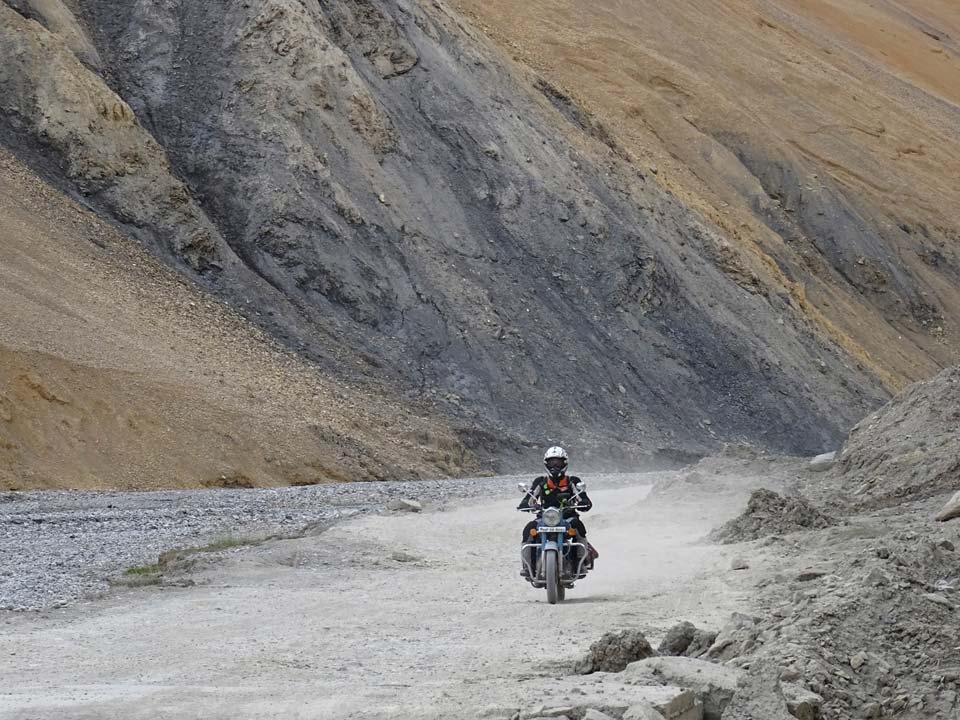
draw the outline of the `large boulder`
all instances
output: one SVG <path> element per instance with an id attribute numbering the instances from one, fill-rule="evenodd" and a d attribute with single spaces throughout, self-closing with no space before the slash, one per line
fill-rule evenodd
<path id="1" fill-rule="evenodd" d="M 697 627 L 688 621 L 683 621 L 670 628 L 662 640 L 657 650 L 660 655 L 675 656 L 682 656 L 693 640 L 697 632 Z"/>
<path id="2" fill-rule="evenodd" d="M 587 654 L 575 667 L 576 672 L 582 674 L 588 674 L 596 672 L 622 672 L 630 663 L 654 656 L 655 652 L 643 634 L 638 630 L 627 630 L 619 632 L 608 632 L 599 640 L 591 645 Z"/>
<path id="3" fill-rule="evenodd" d="M 683 621 L 670 628 L 662 640 L 657 651 L 659 655 L 672 656 L 698 657 L 707 652 L 714 642 L 718 633 L 714 631 L 701 630 L 688 621 Z"/>

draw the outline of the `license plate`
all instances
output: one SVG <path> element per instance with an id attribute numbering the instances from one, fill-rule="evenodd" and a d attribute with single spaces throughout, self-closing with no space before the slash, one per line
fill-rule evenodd
<path id="1" fill-rule="evenodd" d="M 565 527 L 539 527 L 538 531 L 542 533 L 565 533 L 568 529 Z"/>

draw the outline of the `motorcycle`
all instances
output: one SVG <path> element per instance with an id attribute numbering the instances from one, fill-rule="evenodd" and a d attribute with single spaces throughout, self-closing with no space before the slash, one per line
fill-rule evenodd
<path id="1" fill-rule="evenodd" d="M 555 604 L 564 600 L 567 589 L 573 589 L 575 581 L 585 578 L 593 550 L 572 526 L 575 511 L 587 508 L 576 503 L 586 484 L 582 483 L 575 488 L 575 493 L 564 507 L 532 507 L 520 508 L 521 512 L 537 513 L 537 526 L 530 531 L 530 539 L 521 545 L 521 561 L 526 571 L 525 578 L 535 588 L 545 588 L 549 604 Z M 518 488 L 529 496 L 531 491 L 525 483 L 519 483 Z"/>

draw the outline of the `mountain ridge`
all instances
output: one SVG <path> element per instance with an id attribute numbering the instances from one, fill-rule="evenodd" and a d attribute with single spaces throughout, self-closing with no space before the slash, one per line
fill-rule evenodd
<path id="1" fill-rule="evenodd" d="M 0 137 L 8 149 L 319 369 L 434 413 L 483 454 L 561 439 L 594 460 L 626 464 L 659 455 L 707 452 L 725 442 L 747 442 L 786 452 L 812 453 L 838 445 L 846 430 L 906 381 L 928 374 L 955 356 L 952 307 L 955 254 L 946 235 L 920 222 L 887 230 L 873 202 L 847 190 L 841 164 L 826 153 L 787 142 L 768 144 L 770 122 L 755 132 L 703 114 L 702 88 L 630 60 L 645 52 L 659 68 L 679 63 L 628 22 L 617 3 L 602 3 L 577 16 L 558 0 L 512 22 L 507 5 L 373 0 L 271 0 L 255 5 L 147 3 L 116 9 L 96 0 L 66 4 L 17 1 L 0 5 L 0 45 L 9 69 L 0 73 L 4 93 Z M 629 74 L 644 108 L 604 104 L 602 94 Z M 652 28 L 689 21 L 689 13 L 725 6 L 704 1 L 688 11 L 645 8 Z M 890 251 L 927 228 L 919 261 L 898 266 Z M 571 36 L 582 55 L 565 75 L 544 48 L 565 52 Z M 624 61 L 604 77 L 594 39 Z M 776 13 L 764 11 L 747 35 L 776 31 Z M 638 35 L 629 42 L 608 31 L 610 20 Z M 42 5 L 60 7 L 61 29 L 40 11 Z M 592 32 L 569 35 L 577 17 Z"/>

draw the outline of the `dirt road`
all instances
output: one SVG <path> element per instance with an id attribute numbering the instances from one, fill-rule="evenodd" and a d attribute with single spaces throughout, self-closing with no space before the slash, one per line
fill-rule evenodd
<path id="1" fill-rule="evenodd" d="M 586 519 L 591 539 L 601 553 L 595 572 L 568 594 L 568 602 L 554 607 L 518 578 L 517 538 L 524 519 L 509 501 L 416 514 L 368 516 L 313 537 L 274 542 L 236 552 L 228 562 L 196 571 L 196 587 L 125 591 L 106 600 L 40 615 L 7 615 L 0 628 L 0 717 L 13 719 L 118 718 L 471 718 L 488 705 L 519 706 L 562 701 L 572 687 L 569 665 L 599 636 L 610 629 L 639 627 L 654 641 L 673 622 L 684 619 L 716 628 L 731 611 L 748 608 L 748 599 L 736 590 L 724 549 L 700 541 L 705 532 L 737 508 L 653 509 L 644 505 L 648 485 L 603 490 L 598 483 L 591 492 L 596 508 Z M 589 678 L 583 686 L 584 693 L 616 691 Z"/>

